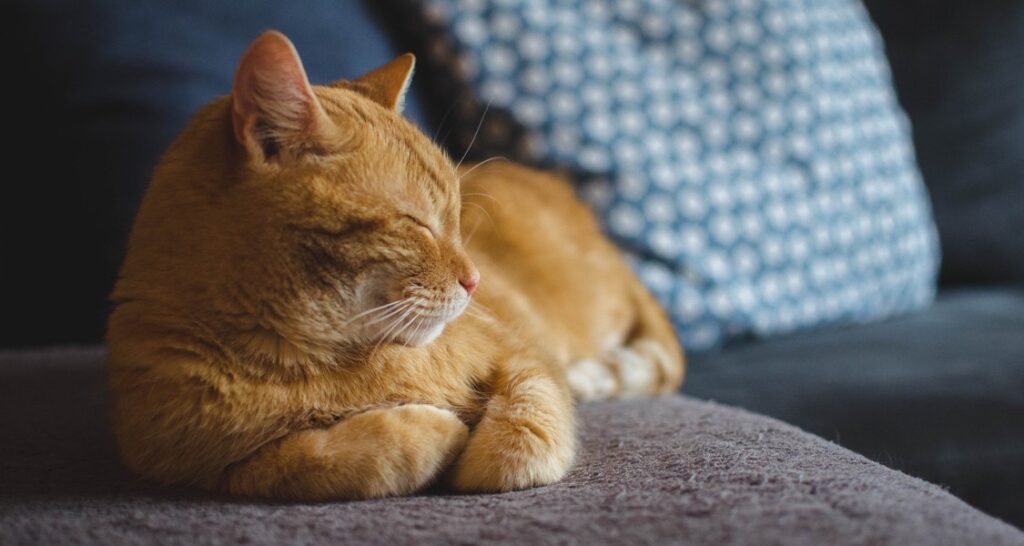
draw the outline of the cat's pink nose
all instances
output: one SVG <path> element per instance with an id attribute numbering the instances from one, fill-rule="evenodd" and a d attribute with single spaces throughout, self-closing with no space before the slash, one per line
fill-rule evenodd
<path id="1" fill-rule="evenodd" d="M 460 276 L 459 283 L 467 292 L 470 296 L 474 293 L 479 283 L 480 275 L 478 271 L 474 269 L 467 274 Z"/>

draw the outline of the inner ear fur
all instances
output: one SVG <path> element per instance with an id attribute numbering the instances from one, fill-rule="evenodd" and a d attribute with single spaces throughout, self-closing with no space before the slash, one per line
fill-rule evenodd
<path id="1" fill-rule="evenodd" d="M 268 31 L 257 38 L 243 55 L 235 74 L 232 92 L 232 122 L 236 139 L 244 148 L 266 160 L 278 160 L 286 156 L 295 156 L 307 153 L 324 153 L 334 148 L 338 140 L 337 129 L 325 113 L 310 84 L 297 52 L 289 39 L 277 31 Z"/>

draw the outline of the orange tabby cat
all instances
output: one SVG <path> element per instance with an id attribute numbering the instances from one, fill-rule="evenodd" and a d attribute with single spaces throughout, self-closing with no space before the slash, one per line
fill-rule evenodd
<path id="1" fill-rule="evenodd" d="M 495 164 L 457 171 L 448 157 L 399 114 L 415 60 L 408 54 L 356 80 L 311 87 L 291 42 L 271 31 L 257 39 L 240 62 L 232 93 L 201 110 L 161 160 L 137 217 L 114 299 L 107 340 L 116 432 L 123 460 L 133 471 L 162 482 L 192 484 L 233 494 L 291 499 L 365 498 L 411 493 L 442 477 L 459 491 L 504 491 L 555 482 L 570 470 L 576 447 L 572 392 L 586 398 L 662 393 L 678 388 L 684 372 L 681 350 L 663 313 L 601 234 L 593 218 L 562 180 L 520 167 Z"/>

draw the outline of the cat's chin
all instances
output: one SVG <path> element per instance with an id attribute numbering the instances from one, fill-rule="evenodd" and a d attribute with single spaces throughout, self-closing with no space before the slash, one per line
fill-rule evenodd
<path id="1" fill-rule="evenodd" d="M 415 337 L 402 340 L 405 345 L 412 347 L 421 347 L 429 344 L 439 337 L 444 330 L 447 323 L 446 321 L 438 321 L 437 324 L 424 329 L 423 333 L 417 333 Z"/>

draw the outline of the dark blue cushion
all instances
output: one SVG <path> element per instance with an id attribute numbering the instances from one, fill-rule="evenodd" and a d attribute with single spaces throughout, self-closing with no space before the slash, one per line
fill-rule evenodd
<path id="1" fill-rule="evenodd" d="M 936 304 L 923 314 L 868 326 L 811 333 L 775 341 L 737 347 L 693 362 L 683 392 L 767 414 L 832 440 L 883 463 L 950 488 L 952 492 L 988 512 L 1024 526 L 1024 504 L 1019 501 L 1024 486 L 1024 340 L 1024 289 L 980 289 L 960 292 L 941 292 Z"/>
<path id="2" fill-rule="evenodd" d="M 362 2 L 319 0 L 288 2 L 265 0 L 240 3 L 196 0 L 154 1 L 58 1 L 16 0 L 6 22 L 8 61 L 6 88 L 15 94 L 8 102 L 6 134 L 17 137 L 6 155 L 19 166 L 33 166 L 32 176 L 7 183 L 5 203 L 0 241 L 0 299 L 9 318 L 0 332 L 0 346 L 100 339 L 107 309 L 106 300 L 123 252 L 123 243 L 137 204 L 158 156 L 198 107 L 228 92 L 236 63 L 249 42 L 266 28 L 281 29 L 295 42 L 313 83 L 356 76 L 388 60 L 396 54 Z M 419 120 L 419 104 L 412 96 L 407 108 L 411 116 Z"/>
<path id="3" fill-rule="evenodd" d="M 941 280 L 947 283 L 1024 282 L 1024 164 L 1024 70 L 1020 59 L 1024 48 L 1024 2 L 1012 0 L 869 0 L 867 4 L 883 35 L 899 97 L 912 122 L 919 163 L 933 200 L 935 219 L 939 229 L 943 258 Z"/>

